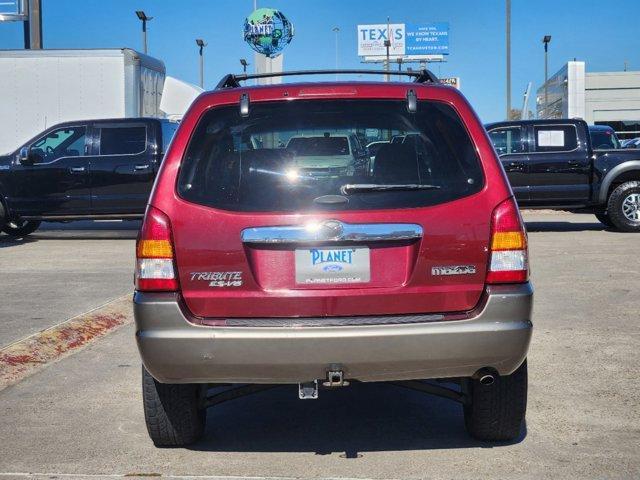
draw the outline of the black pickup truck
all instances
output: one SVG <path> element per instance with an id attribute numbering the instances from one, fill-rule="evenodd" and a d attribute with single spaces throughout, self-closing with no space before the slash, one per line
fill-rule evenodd
<path id="1" fill-rule="evenodd" d="M 42 221 L 67 221 L 85 219 L 135 219 L 143 216 L 151 188 L 165 151 L 177 127 L 177 123 L 163 119 L 141 118 L 65 122 L 52 127 L 27 142 L 10 155 L 0 156 L 0 229 L 11 236 L 24 236 L 36 230 Z"/>
<path id="2" fill-rule="evenodd" d="M 590 127 L 583 120 L 561 119 L 500 122 L 486 125 L 487 132 L 503 164 L 520 207 L 531 208 L 561 209 L 570 211 L 592 213 L 605 225 L 624 231 L 640 232 L 640 149 L 620 149 L 614 134 L 608 127 Z"/>

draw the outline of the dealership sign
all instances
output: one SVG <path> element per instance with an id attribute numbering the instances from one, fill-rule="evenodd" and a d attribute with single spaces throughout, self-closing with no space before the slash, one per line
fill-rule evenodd
<path id="1" fill-rule="evenodd" d="M 270 58 L 275 58 L 281 53 L 285 46 L 289 44 L 294 34 L 294 29 L 291 23 L 282 12 L 271 8 L 260 8 L 251 13 L 246 19 L 244 25 L 244 39 L 253 50 Z"/>
<path id="2" fill-rule="evenodd" d="M 444 22 L 423 24 L 383 24 L 357 25 L 358 43 L 358 56 L 385 56 L 387 52 L 385 41 L 390 40 L 389 56 L 415 55 L 449 55 L 449 24 Z"/>

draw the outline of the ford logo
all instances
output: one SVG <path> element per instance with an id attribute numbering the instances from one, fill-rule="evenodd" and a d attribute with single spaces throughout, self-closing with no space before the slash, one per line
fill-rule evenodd
<path id="1" fill-rule="evenodd" d="M 323 271 L 328 272 L 338 272 L 343 270 L 343 267 L 339 265 L 335 264 L 331 264 L 323 267 Z"/>

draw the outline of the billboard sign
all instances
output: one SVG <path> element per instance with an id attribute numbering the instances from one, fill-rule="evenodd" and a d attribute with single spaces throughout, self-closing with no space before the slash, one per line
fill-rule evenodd
<path id="1" fill-rule="evenodd" d="M 390 39 L 389 55 L 404 55 L 405 49 L 405 24 L 399 24 L 374 24 L 372 25 L 357 25 L 358 37 L 358 56 L 382 56 L 386 55 L 385 40 Z"/>
<path id="2" fill-rule="evenodd" d="M 24 21 L 28 20 L 26 0 L 0 0 L 0 22 L 9 21 Z"/>
<path id="3" fill-rule="evenodd" d="M 246 19 L 244 25 L 244 39 L 253 50 L 269 58 L 275 58 L 281 53 L 285 46 L 289 44 L 294 34 L 294 27 L 284 14 L 277 10 L 270 8 L 260 8 L 251 13 Z"/>
<path id="4" fill-rule="evenodd" d="M 449 55 L 449 24 L 445 22 L 417 24 L 381 24 L 357 25 L 358 45 L 358 55 L 364 57 L 386 56 L 385 40 L 390 39 L 389 56 L 396 56 Z"/>
<path id="5" fill-rule="evenodd" d="M 459 90 L 460 90 L 460 77 L 441 77 L 443 78 L 439 78 L 439 82 L 445 85 L 447 85 L 455 88 Z"/>
<path id="6" fill-rule="evenodd" d="M 438 23 L 420 24 L 406 24 L 406 29 L 405 33 L 406 41 L 406 55 L 425 55 L 440 54 L 447 55 L 449 52 L 449 23 L 439 22 Z"/>

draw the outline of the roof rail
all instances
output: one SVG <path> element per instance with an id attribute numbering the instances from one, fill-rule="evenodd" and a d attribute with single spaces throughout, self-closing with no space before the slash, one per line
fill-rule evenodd
<path id="1" fill-rule="evenodd" d="M 314 70 L 292 71 L 252 74 L 228 74 L 223 77 L 214 89 L 222 89 L 237 88 L 241 87 L 240 82 L 253 79 L 289 76 L 318 75 L 353 74 L 375 74 L 392 75 L 414 77 L 414 83 L 439 83 L 438 78 L 430 71 L 426 69 L 411 71 L 362 70 L 361 69 L 352 69 L 348 70 Z"/>

